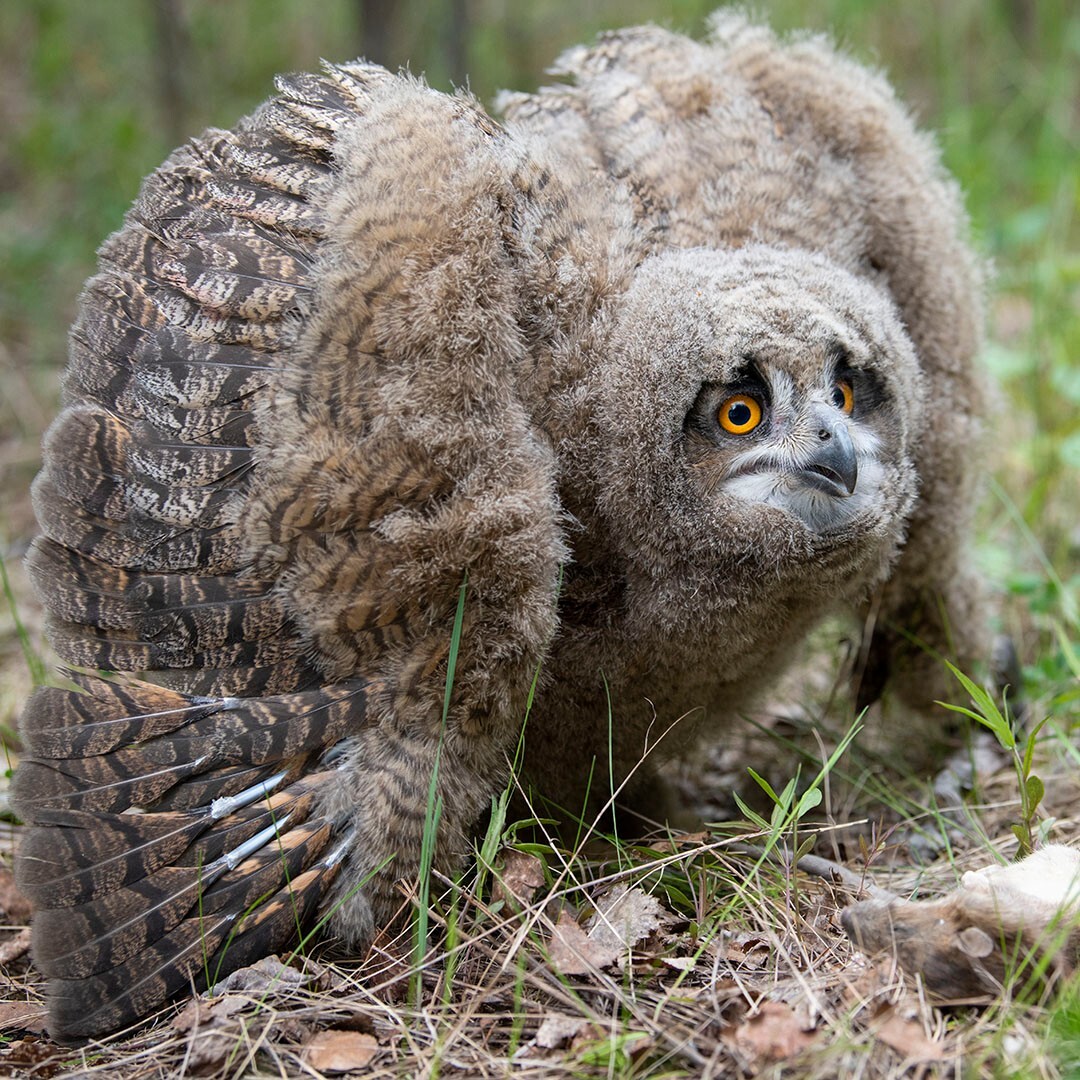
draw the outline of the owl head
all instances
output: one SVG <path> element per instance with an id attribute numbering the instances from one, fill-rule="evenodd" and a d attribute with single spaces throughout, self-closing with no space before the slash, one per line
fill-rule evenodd
<path id="1" fill-rule="evenodd" d="M 842 588 L 846 579 L 866 581 L 875 559 L 883 576 L 900 542 L 917 491 L 911 451 L 921 426 L 923 390 L 916 354 L 893 305 L 880 288 L 825 259 L 802 252 L 751 246 L 733 251 L 702 249 L 669 251 L 644 260 L 620 301 L 597 373 L 593 448 L 597 476 L 609 478 L 596 497 L 612 543 L 645 572 L 669 578 L 671 565 L 683 561 L 688 581 L 720 569 L 726 582 L 741 572 L 806 578 L 808 566 L 824 588 Z"/>

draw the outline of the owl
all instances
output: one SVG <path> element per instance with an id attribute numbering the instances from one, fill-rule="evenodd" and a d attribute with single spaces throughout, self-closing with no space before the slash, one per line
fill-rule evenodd
<path id="1" fill-rule="evenodd" d="M 67 1041 L 99 1035 L 145 1015 L 192 984 L 282 948 L 316 922 L 355 955 L 400 906 L 398 880 L 416 876 L 425 822 L 438 807 L 437 866 L 457 866 L 523 740 L 520 781 L 568 819 L 594 815 L 609 801 L 660 817 L 667 811 L 650 750 L 717 738 L 779 678 L 799 642 L 826 614 L 849 611 L 866 623 L 864 699 L 883 687 L 919 711 L 943 695 L 941 656 L 967 666 L 988 653 L 981 587 L 965 553 L 975 491 L 979 414 L 980 279 L 956 186 L 883 79 L 814 37 L 782 39 L 723 11 L 702 43 L 653 26 L 619 31 L 561 57 L 558 85 L 500 99 L 498 123 L 473 100 L 361 62 L 278 80 L 277 94 L 230 131 L 210 130 L 179 149 L 146 180 L 121 229 L 105 242 L 71 333 L 63 410 L 47 434 L 34 496 L 41 532 L 28 561 L 68 683 L 36 691 L 24 712 L 15 802 L 29 828 L 18 859 L 18 882 L 35 906 L 33 959 L 49 981 L 50 1032 Z"/>

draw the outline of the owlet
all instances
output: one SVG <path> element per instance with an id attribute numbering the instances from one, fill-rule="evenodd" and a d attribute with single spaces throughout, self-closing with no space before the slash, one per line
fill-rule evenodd
<path id="1" fill-rule="evenodd" d="M 16 806 L 29 825 L 17 878 L 35 906 L 34 960 L 49 980 L 50 1032 L 66 1040 L 104 1033 L 145 1014 L 207 972 L 223 973 L 285 945 L 321 917 L 346 947 L 359 950 L 400 904 L 395 881 L 416 874 L 433 775 L 441 810 L 436 861 L 450 868 L 470 849 L 477 820 L 506 782 L 525 718 L 523 780 L 567 815 L 593 814 L 609 795 L 644 809 L 655 790 L 647 745 L 675 721 L 677 741 L 722 732 L 783 670 L 797 644 L 827 612 L 877 613 L 867 651 L 876 678 L 916 709 L 943 695 L 939 653 L 967 664 L 988 652 L 979 590 L 963 548 L 971 520 L 981 382 L 972 365 L 979 339 L 980 284 L 957 189 L 884 80 L 814 37 L 785 41 L 724 11 L 702 44 L 653 26 L 616 32 L 560 58 L 561 85 L 503 98 L 497 123 L 474 101 L 361 62 L 278 80 L 276 95 L 230 131 L 207 130 L 151 173 L 121 229 L 105 242 L 72 331 L 63 410 L 49 431 L 34 497 L 41 530 L 29 566 L 74 687 L 40 689 L 26 707 Z"/>

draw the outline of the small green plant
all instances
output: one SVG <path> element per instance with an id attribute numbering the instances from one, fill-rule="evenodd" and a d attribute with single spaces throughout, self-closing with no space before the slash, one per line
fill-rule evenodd
<path id="1" fill-rule="evenodd" d="M 417 907 L 413 941 L 413 968 L 411 994 L 413 1001 L 420 1006 L 422 993 L 422 966 L 428 947 L 429 910 L 432 872 L 437 842 L 438 828 L 443 809 L 443 798 L 438 792 L 439 769 L 451 699 L 456 665 L 462 633 L 467 583 L 467 574 L 460 587 L 448 656 L 446 681 L 440 731 L 428 792 L 426 812 L 421 842 Z"/>
<path id="2" fill-rule="evenodd" d="M 999 708 L 993 696 L 967 676 L 950 662 L 946 661 L 947 667 L 968 694 L 974 709 L 940 701 L 936 703 L 951 711 L 964 715 L 990 730 L 1002 748 L 1009 753 L 1014 763 L 1020 794 L 1020 820 L 1012 824 L 1011 828 L 1019 843 L 1018 857 L 1023 857 L 1033 852 L 1038 845 L 1038 810 L 1045 792 L 1045 786 L 1041 778 L 1032 771 L 1033 757 L 1038 735 L 1050 717 L 1046 717 L 1031 729 L 1022 745 L 1018 743 L 1009 712 L 1007 698 L 1003 700 L 1003 708 Z"/>
<path id="3" fill-rule="evenodd" d="M 26 664 L 35 686 L 43 686 L 48 678 L 47 668 L 42 658 L 33 646 L 28 632 L 19 615 L 18 608 L 3 556 L 0 554 L 0 581 L 12 618 L 14 626 Z"/>
<path id="4" fill-rule="evenodd" d="M 583 1066 L 599 1067 L 609 1075 L 626 1076 L 632 1067 L 635 1053 L 639 1048 L 649 1045 L 651 1041 L 646 1032 L 634 1031 L 620 1031 L 586 1043 L 577 1051 L 577 1061 Z"/>
<path id="5" fill-rule="evenodd" d="M 1070 1077 L 1080 1075 L 1080 981 L 1074 978 L 1060 992 L 1054 1009 L 1049 1016 L 1046 1033 L 1046 1043 L 1051 1057 L 1057 1065 L 1061 1076 Z"/>
<path id="6" fill-rule="evenodd" d="M 753 810 L 735 793 L 735 801 L 746 818 L 766 834 L 762 857 L 766 857 L 790 829 L 793 858 L 795 861 L 808 851 L 813 842 L 812 836 L 800 842 L 798 836 L 798 823 L 822 802 L 821 785 L 850 745 L 862 726 L 860 717 L 853 723 L 805 791 L 797 798 L 801 768 L 778 794 L 764 777 L 751 768 L 747 770 L 773 803 L 773 809 L 768 820 Z"/>

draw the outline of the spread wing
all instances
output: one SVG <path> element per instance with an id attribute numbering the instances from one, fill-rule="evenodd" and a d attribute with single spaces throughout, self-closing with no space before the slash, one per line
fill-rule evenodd
<path id="1" fill-rule="evenodd" d="M 42 530 L 29 561 L 59 655 L 74 668 L 74 687 L 40 689 L 26 707 L 15 799 L 30 828 L 18 861 L 19 884 L 35 904 L 34 959 L 48 977 L 52 1034 L 64 1039 L 102 1033 L 144 1015 L 172 994 L 284 946 L 334 896 L 357 935 L 393 908 L 393 878 L 413 870 L 435 747 L 445 735 L 445 829 L 453 839 L 489 799 L 537 664 L 552 632 L 561 549 L 551 452 L 532 425 L 520 387 L 538 377 L 530 343 L 529 238 L 521 227 L 542 180 L 480 109 L 367 65 L 280 80 L 279 95 L 231 132 L 210 131 L 175 153 L 146 183 L 123 228 L 104 245 L 72 331 L 65 409 L 48 434 L 34 499 Z M 468 582 L 453 702 L 442 732 L 442 705 L 455 607 Z M 460 769 L 451 768 L 458 729 L 477 736 Z M 389 861 L 394 865 L 359 895 L 358 886 Z"/>

